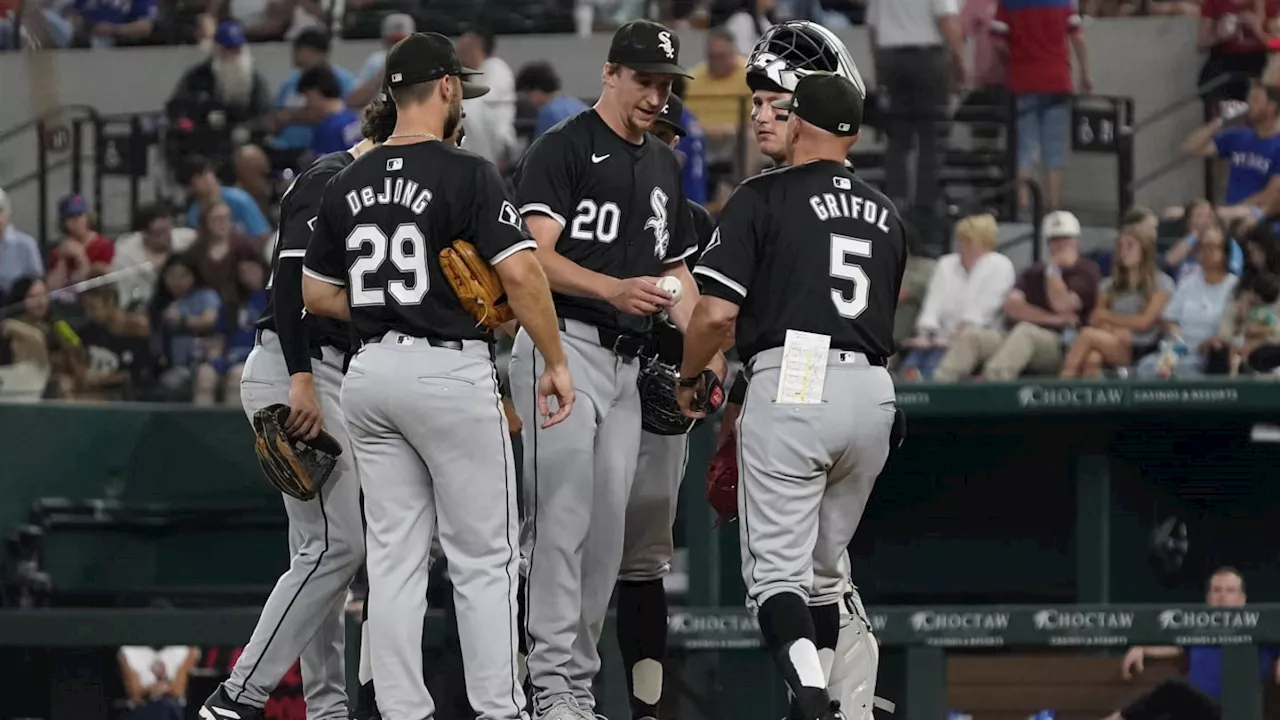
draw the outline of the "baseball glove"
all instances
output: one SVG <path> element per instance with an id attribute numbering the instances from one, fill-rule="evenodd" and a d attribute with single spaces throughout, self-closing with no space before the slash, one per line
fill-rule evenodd
<path id="1" fill-rule="evenodd" d="M 316 496 L 330 476 L 342 451 L 336 440 L 324 431 L 311 441 L 291 440 L 284 429 L 290 413 L 289 405 L 275 404 L 255 412 L 253 419 L 253 429 L 256 436 L 255 451 L 264 473 L 271 484 L 282 493 L 303 501 L 310 500 Z"/>
<path id="2" fill-rule="evenodd" d="M 450 248 L 444 248 L 438 256 L 443 274 L 457 296 L 463 308 L 488 330 L 492 330 L 515 318 L 510 308 L 500 278 L 492 266 L 482 258 L 472 244 L 463 240 L 455 240 Z"/>
<path id="3" fill-rule="evenodd" d="M 708 502 L 717 513 L 717 518 L 713 526 L 717 526 L 722 522 L 732 522 L 738 518 L 738 505 L 737 490 L 739 473 L 737 455 L 737 440 L 732 432 L 727 441 L 722 444 L 710 461 L 706 481 L 706 492 Z"/>
<path id="4" fill-rule="evenodd" d="M 657 357 L 643 359 L 637 382 L 641 405 L 643 430 L 656 435 L 671 436 L 684 434 L 692 428 L 695 419 L 684 416 L 677 403 L 676 396 L 678 371 L 675 366 L 663 362 Z"/>

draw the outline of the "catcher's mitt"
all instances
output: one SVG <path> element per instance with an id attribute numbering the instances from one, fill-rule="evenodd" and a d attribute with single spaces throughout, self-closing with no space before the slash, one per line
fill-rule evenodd
<path id="1" fill-rule="evenodd" d="M 311 441 L 292 440 L 288 437 L 285 426 L 291 410 L 286 404 L 275 404 L 255 412 L 253 419 L 253 428 L 256 436 L 255 451 L 265 475 L 270 483 L 282 493 L 303 501 L 310 500 L 318 494 L 336 466 L 337 459 L 343 450 L 332 436 L 323 431 Z"/>
<path id="2" fill-rule="evenodd" d="M 717 513 L 717 518 L 713 526 L 717 526 L 722 522 L 732 522 L 738 518 L 738 500 L 737 496 L 739 471 L 737 456 L 737 440 L 732 432 L 712 458 L 709 464 L 706 482 L 706 493 L 708 502 Z"/>
<path id="3" fill-rule="evenodd" d="M 492 266 L 482 258 L 472 244 L 463 240 L 455 240 L 450 248 L 443 249 L 438 256 L 443 274 L 457 296 L 463 308 L 488 330 L 492 330 L 515 318 L 509 305 L 500 278 Z"/>
<path id="4" fill-rule="evenodd" d="M 643 359 L 637 380 L 642 412 L 642 430 L 656 435 L 671 436 L 684 434 L 691 429 L 695 421 L 683 414 L 677 403 L 676 396 L 678 369 L 673 365 L 662 362 L 658 357 Z"/>

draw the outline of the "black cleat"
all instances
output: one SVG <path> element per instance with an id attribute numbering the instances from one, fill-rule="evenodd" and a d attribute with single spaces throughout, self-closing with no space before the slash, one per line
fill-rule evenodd
<path id="1" fill-rule="evenodd" d="M 841 706 L 839 701 L 831 701 L 827 711 L 820 716 L 820 720 L 846 720 L 846 717 L 841 710 Z"/>
<path id="2" fill-rule="evenodd" d="M 201 707 L 198 713 L 199 720 L 264 720 L 264 709 L 234 702 L 230 699 L 221 683 L 212 695 L 211 694 Z"/>

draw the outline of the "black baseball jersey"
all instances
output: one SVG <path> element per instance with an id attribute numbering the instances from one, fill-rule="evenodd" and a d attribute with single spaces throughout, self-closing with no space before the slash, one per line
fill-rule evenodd
<path id="1" fill-rule="evenodd" d="M 666 363 L 679 366 L 683 353 L 683 334 L 673 325 L 667 322 L 661 322 L 654 325 L 653 336 L 657 354 Z M 684 261 L 691 271 L 696 264 L 697 249 L 706 246 L 714 230 L 715 220 L 704 207 L 691 201 L 686 201 L 691 214 L 692 226 L 697 243 Z"/>
<path id="2" fill-rule="evenodd" d="M 741 183 L 721 212 L 717 228 L 693 271 L 702 283 L 702 292 L 740 305 L 735 340 L 743 363 L 762 350 L 784 345 L 787 329 L 829 335 L 832 347 L 886 359 L 894 353 L 893 322 L 907 256 L 904 225 L 891 202 L 839 162 L 818 161 L 761 174 Z"/>
<path id="3" fill-rule="evenodd" d="M 324 154 L 298 176 L 282 198 L 280 209 L 281 224 L 273 255 L 270 279 L 267 284 L 268 302 L 262 316 L 256 324 L 259 329 L 270 330 L 280 335 L 282 346 L 290 372 L 308 371 L 309 365 L 309 345 L 328 345 L 345 352 L 351 351 L 350 330 L 348 324 L 334 319 L 304 313 L 301 292 L 301 268 L 327 183 L 337 173 L 355 161 L 348 151 Z M 301 333 L 277 320 L 277 313 L 296 315 L 306 330 Z"/>
<path id="4" fill-rule="evenodd" d="M 439 266 L 438 254 L 458 238 L 473 243 L 482 257 L 495 265 L 518 251 L 537 247 L 524 231 L 522 220 L 492 162 L 437 140 L 407 145 L 383 145 L 366 153 L 332 179 L 326 189 L 316 227 L 306 254 L 304 272 L 316 279 L 346 287 L 355 336 L 363 343 L 392 331 L 445 340 L 490 339 L 488 334 L 462 307 Z"/>
<path id="5" fill-rule="evenodd" d="M 551 217 L 563 227 L 555 249 L 566 258 L 587 269 L 616 278 L 659 275 L 666 264 L 686 259 L 696 247 L 681 183 L 681 167 L 672 149 L 648 134 L 640 146 L 628 142 L 612 130 L 594 110 L 587 110 L 562 122 L 536 139 L 516 169 L 517 199 L 522 215 L 541 214 Z M 558 315 L 617 331 L 641 333 L 649 331 L 651 319 L 621 313 L 605 301 L 556 293 L 554 297 Z"/>

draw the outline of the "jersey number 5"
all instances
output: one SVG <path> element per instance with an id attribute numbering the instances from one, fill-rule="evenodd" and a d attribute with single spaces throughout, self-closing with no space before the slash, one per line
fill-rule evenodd
<path id="1" fill-rule="evenodd" d="M 363 251 L 368 245 L 370 252 L 357 258 L 348 271 L 351 306 L 380 306 L 385 304 L 385 294 L 389 293 L 399 305 L 418 305 L 429 291 L 430 281 L 426 253 L 426 241 L 420 229 L 410 222 L 398 225 L 390 238 L 377 225 L 363 224 L 356 227 L 346 238 L 346 248 L 351 251 Z M 408 280 L 387 280 L 385 290 L 379 287 L 366 286 L 369 274 L 376 274 L 389 258 L 396 269 L 410 276 Z"/>
<path id="2" fill-rule="evenodd" d="M 611 243 L 617 238 L 620 224 L 620 210 L 617 204 L 610 202 L 599 204 L 590 199 L 582 199 L 576 209 L 576 215 L 570 224 L 570 237 L 577 240 L 596 241 L 603 243 Z"/>
<path id="3" fill-rule="evenodd" d="M 852 298 L 846 297 L 843 290 L 831 288 L 831 299 L 839 315 L 848 319 L 855 319 L 868 309 L 869 301 L 870 280 L 863 268 L 848 261 L 849 256 L 864 258 L 871 258 L 872 245 L 869 241 L 832 233 L 830 237 L 830 277 L 850 281 L 853 287 Z"/>

